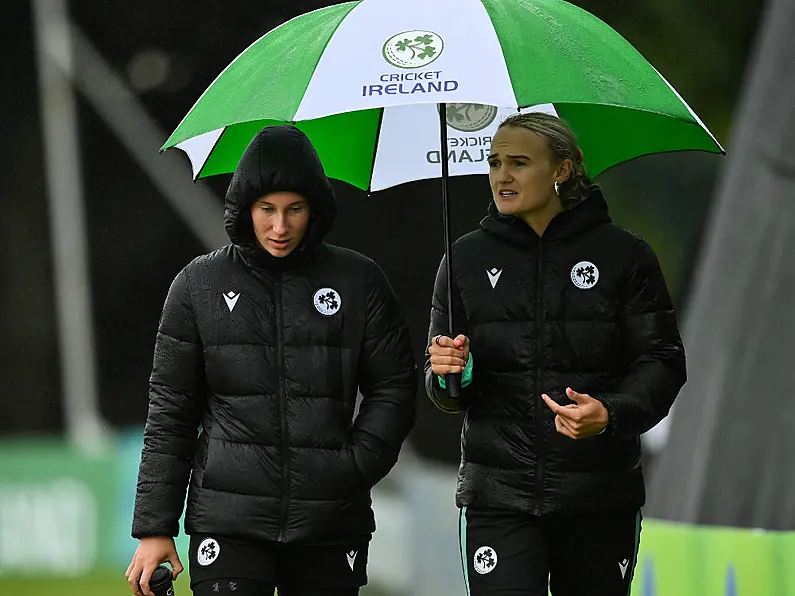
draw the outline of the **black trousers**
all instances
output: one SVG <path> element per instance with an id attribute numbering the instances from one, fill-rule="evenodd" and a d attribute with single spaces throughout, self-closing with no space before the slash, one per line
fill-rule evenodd
<path id="1" fill-rule="evenodd" d="M 468 596 L 547 596 L 549 590 L 553 596 L 628 596 L 637 559 L 642 517 L 639 510 L 607 515 L 553 515 L 540 517 L 512 512 L 464 507 L 460 514 L 460 537 L 463 567 Z"/>
<path id="2" fill-rule="evenodd" d="M 193 535 L 190 540 L 189 562 L 192 592 L 196 596 L 216 596 L 220 594 L 239 596 L 271 596 L 277 587 L 280 596 L 357 596 L 360 588 L 368 582 L 366 575 L 368 544 L 316 546 L 253 542 L 222 536 L 209 536 Z"/>

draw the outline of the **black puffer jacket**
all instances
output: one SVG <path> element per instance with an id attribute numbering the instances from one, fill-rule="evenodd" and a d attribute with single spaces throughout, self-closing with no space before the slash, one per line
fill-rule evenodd
<path id="1" fill-rule="evenodd" d="M 396 299 L 383 273 L 373 261 L 355 252 L 322 243 L 335 217 L 335 197 L 314 150 L 304 135 L 290 126 L 263 129 L 244 155 L 227 192 L 225 222 L 232 244 L 194 260 L 176 277 L 168 293 L 158 331 L 132 532 L 133 536 L 176 535 L 190 478 L 185 532 L 227 535 L 255 540 L 325 544 L 369 539 L 374 527 L 369 491 L 393 466 L 415 419 L 416 374 L 407 326 Z M 257 197 L 284 189 L 304 194 L 312 206 L 310 223 L 302 244 L 289 256 L 275 259 L 255 243 L 249 207 Z M 358 387 L 364 397 L 357 416 L 353 419 Z"/>
<path id="2" fill-rule="evenodd" d="M 426 390 L 440 409 L 453 412 L 465 410 L 457 501 L 459 506 L 502 508 L 534 514 L 604 512 L 639 508 L 645 501 L 639 436 L 665 417 L 686 378 L 684 352 L 669 295 L 655 255 L 642 239 L 612 224 L 601 192 L 595 186 L 587 200 L 554 218 L 541 239 L 520 219 L 500 215 L 492 204 L 479 230 L 458 239 L 453 248 L 455 332 L 470 336 L 474 375 L 460 403 L 448 398 L 426 360 Z M 571 403 L 565 395 L 566 386 L 604 402 L 610 416 L 605 433 L 580 441 L 556 433 L 553 414 L 540 397 L 545 392 L 562 405 Z M 429 337 L 446 333 L 446 279 L 444 262 L 437 277 Z"/>

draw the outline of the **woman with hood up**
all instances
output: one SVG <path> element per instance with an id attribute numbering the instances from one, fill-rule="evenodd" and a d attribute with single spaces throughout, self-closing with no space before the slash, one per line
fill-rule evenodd
<path id="1" fill-rule="evenodd" d="M 546 596 L 549 588 L 554 596 L 627 596 L 638 554 L 644 489 L 639 436 L 666 416 L 686 377 L 685 356 L 669 294 L 654 252 L 639 236 L 612 224 L 601 190 L 588 179 L 574 134 L 562 119 L 538 112 L 509 116 L 493 137 L 488 164 L 493 200 L 478 230 L 464 236 L 453 245 L 452 297 L 455 328 L 448 338 L 445 263 L 439 268 L 433 300 L 426 365 L 426 390 L 440 410 L 465 413 L 457 494 L 464 574 L 470 596 Z M 454 399 L 448 394 L 446 376 L 461 373 L 462 394 Z"/>
<path id="2" fill-rule="evenodd" d="M 391 470 L 415 419 L 416 376 L 407 324 L 386 277 L 374 262 L 358 253 L 323 242 L 335 219 L 336 205 L 333 189 L 307 136 L 292 126 L 265 127 L 249 144 L 234 174 L 226 196 L 224 222 L 231 244 L 194 260 L 177 275 L 167 295 L 157 333 L 132 530 L 140 544 L 126 574 L 133 593 L 150 595 L 148 581 L 157 565 L 168 560 L 175 576 L 183 570 L 174 543 L 187 492 L 185 530 L 190 536 L 190 577 L 194 595 L 270 596 L 277 586 L 280 596 L 354 596 L 366 582 L 367 547 L 375 528 L 370 489 Z M 363 397 L 356 416 L 357 390 Z"/>

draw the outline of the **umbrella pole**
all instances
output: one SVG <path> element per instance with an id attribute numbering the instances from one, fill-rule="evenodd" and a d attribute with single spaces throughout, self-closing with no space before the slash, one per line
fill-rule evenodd
<path id="1" fill-rule="evenodd" d="M 446 113 L 446 103 L 439 103 L 438 108 L 440 120 L 440 159 L 442 170 L 442 194 L 443 228 L 447 282 L 447 325 L 448 333 L 451 338 L 457 337 L 454 327 L 454 319 L 452 292 L 452 247 L 449 203 L 449 156 Z M 448 374 L 445 379 L 448 393 L 451 398 L 459 398 L 461 393 L 461 374 Z"/>

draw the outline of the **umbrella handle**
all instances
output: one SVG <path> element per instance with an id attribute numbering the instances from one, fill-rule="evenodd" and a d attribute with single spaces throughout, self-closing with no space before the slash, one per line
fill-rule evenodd
<path id="1" fill-rule="evenodd" d="M 462 386 L 461 388 L 462 376 L 460 373 L 454 373 L 445 375 L 445 383 L 448 396 L 452 399 L 460 399 L 462 392 Z"/>
<path id="2" fill-rule="evenodd" d="M 442 182 L 443 232 L 444 236 L 447 282 L 447 305 L 448 327 L 451 337 L 456 337 L 453 332 L 454 322 L 452 291 L 452 255 L 450 225 L 449 194 L 449 173 L 448 150 L 447 118 L 446 111 L 447 107 L 445 103 L 438 103 L 440 134 L 440 139 Z M 446 388 L 449 398 L 456 399 L 461 397 L 462 391 L 461 384 L 463 376 L 459 373 L 445 375 Z"/>

